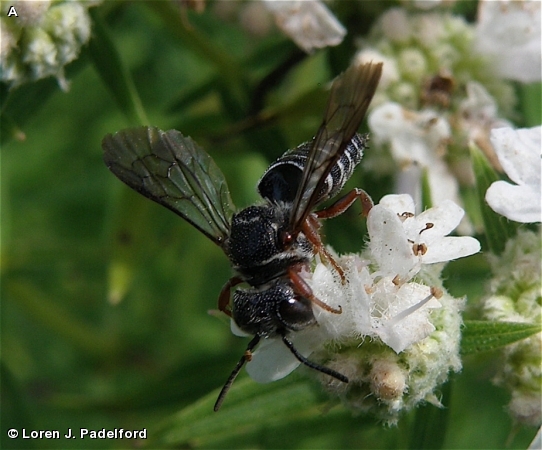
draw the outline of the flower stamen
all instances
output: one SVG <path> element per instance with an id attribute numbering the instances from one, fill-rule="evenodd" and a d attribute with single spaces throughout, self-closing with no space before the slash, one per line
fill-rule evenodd
<path id="1" fill-rule="evenodd" d="M 427 250 L 427 248 L 426 244 L 422 243 L 420 244 L 413 244 L 412 248 L 413 250 L 414 255 L 418 256 L 422 256 L 426 254 Z"/>
<path id="2" fill-rule="evenodd" d="M 421 236 L 421 233 L 425 231 L 434 227 L 434 224 L 432 223 L 426 223 L 425 229 L 424 227 L 422 230 L 421 229 L 419 233 Z"/>
<path id="3" fill-rule="evenodd" d="M 392 327 L 413 313 L 418 310 L 430 301 L 434 296 L 432 292 L 431 294 L 416 304 L 406 309 L 388 321 L 387 327 Z"/>

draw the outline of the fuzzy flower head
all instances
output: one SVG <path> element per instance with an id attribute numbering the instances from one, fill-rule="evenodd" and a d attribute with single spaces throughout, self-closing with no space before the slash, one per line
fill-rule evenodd
<path id="1" fill-rule="evenodd" d="M 504 181 L 498 181 L 493 183 L 486 192 L 486 201 L 494 211 L 514 221 L 525 223 L 541 222 L 542 211 L 541 182 L 541 175 L 542 127 L 538 126 L 530 129 L 499 128 L 491 131 L 491 141 L 499 159 L 501 166 L 508 176 L 515 184 Z"/>
<path id="2" fill-rule="evenodd" d="M 368 38 L 360 41 L 361 49 L 355 58 L 362 62 L 371 60 L 384 62 L 384 71 L 379 91 L 373 100 L 368 122 L 374 137 L 375 150 L 367 158 L 365 168 L 376 173 L 393 173 L 396 180 L 395 192 L 408 192 L 419 204 L 423 174 L 427 175 L 432 204 L 440 204 L 445 198 L 460 204 L 459 185 L 473 186 L 474 181 L 467 144 L 473 140 L 483 149 L 492 152 L 489 136 L 490 129 L 509 125 L 505 118 L 512 115 L 516 101 L 512 85 L 495 71 L 492 56 L 474 50 L 477 37 L 476 26 L 468 23 L 463 18 L 442 10 L 420 11 L 408 11 L 404 8 L 392 8 L 383 14 L 371 31 Z M 465 220 L 459 231 L 466 234 L 471 233 L 471 227 Z M 396 163 L 391 166 L 390 159 Z"/>
<path id="3" fill-rule="evenodd" d="M 542 59 L 541 36 L 541 25 L 542 5 L 540 1 L 503 1 L 485 0 L 480 2 L 476 30 L 476 48 L 479 53 L 487 55 L 496 71 L 501 77 L 527 83 L 540 81 L 542 76 L 541 69 Z"/>
<path id="4" fill-rule="evenodd" d="M 59 0 L 41 1 L 16 0 L 12 2 L 2 2 L 0 10 L 2 14 L 0 26 L 1 31 L 0 74 L 1 80 L 13 87 L 25 83 L 52 76 L 56 77 L 62 89 L 67 90 L 68 85 L 64 75 L 64 67 L 78 56 L 82 46 L 89 41 L 91 30 L 91 22 L 87 10 L 91 6 L 96 5 L 98 1 L 88 1 L 84 2 Z M 14 8 L 17 13 L 17 17 L 8 15 L 10 8 Z"/>
<path id="5" fill-rule="evenodd" d="M 541 263 L 541 245 L 540 230 L 536 232 L 520 230 L 518 235 L 508 241 L 504 251 L 499 257 L 491 254 L 490 261 L 493 277 L 489 284 L 489 295 L 483 300 L 482 309 L 484 318 L 495 321 L 539 324 L 542 320 Z M 502 362 L 494 379 L 494 383 L 509 390 L 511 398 L 508 408 L 512 417 L 521 423 L 538 427 L 542 425 L 542 332 L 508 346 L 504 349 Z"/>
<path id="6" fill-rule="evenodd" d="M 341 398 L 354 410 L 371 412 L 393 424 L 400 412 L 411 408 L 423 400 L 438 404 L 434 391 L 446 379 L 449 372 L 460 370 L 459 348 L 462 301 L 455 299 L 445 292 L 440 282 L 439 275 L 443 262 L 473 254 L 480 249 L 478 242 L 473 238 L 447 236 L 460 221 L 464 211 L 450 201 L 415 217 L 412 199 L 407 196 L 388 196 L 372 208 L 368 218 L 369 240 L 368 249 L 360 255 L 348 255 L 335 258 L 344 273 L 344 279 L 329 265 L 318 262 L 313 271 L 302 274 L 318 299 L 334 309 L 341 309 L 343 313 L 335 314 L 316 305 L 312 306 L 318 324 L 287 336 L 300 353 L 347 376 L 351 381 L 347 384 L 322 375 L 321 381 L 330 393 Z M 268 382 L 283 378 L 301 364 L 279 338 L 268 338 L 261 343 L 246 366 L 251 377 L 259 382 Z"/>

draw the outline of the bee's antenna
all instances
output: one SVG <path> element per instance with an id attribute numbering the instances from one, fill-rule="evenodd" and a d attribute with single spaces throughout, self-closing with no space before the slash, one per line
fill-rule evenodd
<path id="1" fill-rule="evenodd" d="M 303 364 L 313 369 L 321 372 L 335 378 L 340 381 L 345 383 L 349 382 L 348 378 L 340 373 L 329 368 L 318 364 L 311 361 L 306 358 L 298 352 L 291 341 L 286 338 L 286 336 L 282 335 L 282 340 L 295 357 Z"/>
<path id="2" fill-rule="evenodd" d="M 219 394 L 214 406 L 214 410 L 215 412 L 219 410 L 224 400 L 227 393 L 231 387 L 234 381 L 239 373 L 245 362 L 250 361 L 252 355 L 252 351 L 256 346 L 259 342 L 261 336 L 256 335 L 249 343 L 243 355 L 233 370 L 230 375 Z"/>

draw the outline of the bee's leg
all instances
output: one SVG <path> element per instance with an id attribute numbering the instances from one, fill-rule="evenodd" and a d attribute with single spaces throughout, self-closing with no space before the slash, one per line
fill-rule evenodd
<path id="1" fill-rule="evenodd" d="M 288 270 L 288 275 L 292 283 L 293 288 L 295 293 L 309 300 L 317 305 L 323 309 L 329 312 L 336 314 L 342 314 L 342 308 L 340 307 L 337 309 L 330 306 L 315 297 L 313 292 L 310 286 L 306 282 L 300 275 L 298 271 L 298 266 L 294 266 Z"/>
<path id="2" fill-rule="evenodd" d="M 252 357 L 252 351 L 257 344 L 258 344 L 260 340 L 260 336 L 256 335 L 249 343 L 243 355 L 231 373 L 221 391 L 215 403 L 214 410 L 215 412 L 218 411 L 222 404 L 226 395 L 233 383 L 235 379 L 239 373 L 245 362 L 250 361 Z"/>
<path id="3" fill-rule="evenodd" d="M 303 232 L 307 238 L 311 243 L 319 254 L 329 261 L 333 267 L 339 274 L 343 283 L 345 282 L 345 277 L 343 269 L 340 267 L 333 257 L 325 248 L 322 242 L 321 237 L 318 231 L 321 225 L 318 221 L 317 217 L 313 214 L 309 214 L 302 227 Z"/>
<path id="4" fill-rule="evenodd" d="M 218 306 L 219 310 L 231 317 L 230 298 L 231 289 L 235 286 L 239 284 L 244 281 L 240 277 L 234 276 L 227 281 L 222 288 L 219 295 L 218 302 Z"/>
<path id="5" fill-rule="evenodd" d="M 326 219 L 336 217 L 344 212 L 353 204 L 356 199 L 360 199 L 362 206 L 362 212 L 363 216 L 367 217 L 369 212 L 374 205 L 370 196 L 363 190 L 358 188 L 355 188 L 328 207 L 314 213 L 318 219 Z"/>
<path id="6" fill-rule="evenodd" d="M 291 341 L 283 334 L 281 336 L 283 342 L 296 358 L 300 362 L 308 367 L 318 371 L 335 378 L 340 381 L 347 383 L 349 382 L 348 378 L 342 374 L 334 370 L 324 366 L 318 364 L 309 360 L 298 352 Z"/>

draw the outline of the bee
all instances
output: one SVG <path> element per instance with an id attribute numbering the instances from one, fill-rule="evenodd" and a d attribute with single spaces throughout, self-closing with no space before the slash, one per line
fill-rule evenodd
<path id="1" fill-rule="evenodd" d="M 251 360 L 252 352 L 262 338 L 279 338 L 302 364 L 347 383 L 347 377 L 329 368 L 309 360 L 296 349 L 289 338 L 290 334 L 316 324 L 313 304 L 335 315 L 342 310 L 330 307 L 315 296 L 300 272 L 308 267 L 315 255 L 319 254 L 335 268 L 344 280 L 343 272 L 324 247 L 319 232 L 319 220 L 338 216 L 360 198 L 366 214 L 372 205 L 370 198 L 362 189 L 354 189 L 327 208 L 314 212 L 315 207 L 338 194 L 361 159 L 368 137 L 356 132 L 364 118 L 381 76 L 382 63 L 367 63 L 352 66 L 334 80 L 322 123 L 312 140 L 288 151 L 267 169 L 257 186 L 263 201 L 236 212 L 224 176 L 211 157 L 190 138 L 175 130 L 162 131 L 155 127 L 142 127 L 123 130 L 105 136 L 102 142 L 105 164 L 122 181 L 141 194 L 173 211 L 191 224 L 221 248 L 231 262 L 234 274 L 221 290 L 218 301 L 219 309 L 229 315 L 240 329 L 254 336 L 220 392 L 213 410 L 218 411 L 227 393 L 244 364 Z M 249 287 L 236 288 L 242 282 Z"/>

